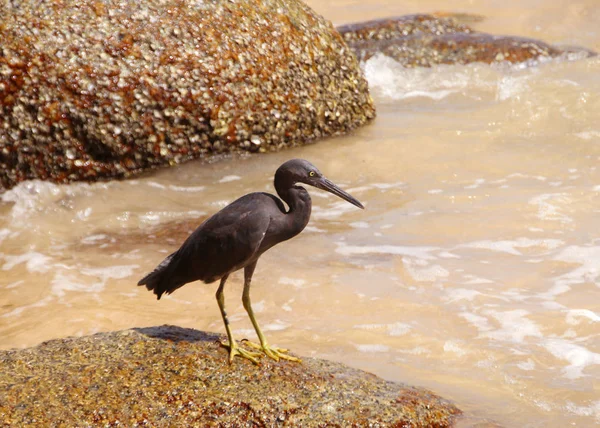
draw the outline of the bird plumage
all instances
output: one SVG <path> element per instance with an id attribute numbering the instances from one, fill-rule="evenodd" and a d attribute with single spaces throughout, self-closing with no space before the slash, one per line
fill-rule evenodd
<path id="1" fill-rule="evenodd" d="M 280 199 L 273 195 L 261 192 L 247 194 L 228 205 L 201 224 L 186 240 L 177 251 L 165 258 L 154 270 L 139 281 L 138 285 L 144 285 L 156 294 L 159 300 L 163 294 L 170 294 L 187 283 L 198 280 L 208 283 L 221 280 L 217 296 L 230 341 L 231 353 L 229 358 L 233 358 L 235 345 L 228 327 L 222 294 L 224 284 L 229 274 L 246 267 L 245 289 L 244 300 L 264 350 L 269 356 L 280 355 L 273 349 L 268 349 L 251 309 L 248 290 L 254 267 L 259 257 L 271 247 L 295 236 L 305 228 L 310 218 L 312 202 L 307 190 L 296 183 L 304 183 L 326 190 L 361 208 L 361 204 L 353 197 L 340 189 L 322 175 L 315 166 L 305 160 L 293 159 L 280 166 L 275 175 L 274 184 Z M 252 359 L 247 351 L 237 350 L 235 354 Z M 289 206 L 287 211 L 282 200 Z"/>

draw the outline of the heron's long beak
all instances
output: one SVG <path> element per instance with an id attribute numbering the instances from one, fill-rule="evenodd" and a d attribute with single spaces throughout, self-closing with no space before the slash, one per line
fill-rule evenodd
<path id="1" fill-rule="evenodd" d="M 364 206 L 355 198 L 346 192 L 341 189 L 332 182 L 324 177 L 322 177 L 312 185 L 318 188 L 329 192 L 364 210 Z"/>

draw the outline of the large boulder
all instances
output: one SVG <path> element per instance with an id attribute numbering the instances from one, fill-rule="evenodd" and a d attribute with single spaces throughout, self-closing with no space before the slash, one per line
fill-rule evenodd
<path id="1" fill-rule="evenodd" d="M 0 424 L 8 426 L 187 426 L 310 426 L 449 427 L 460 412 L 454 405 L 425 390 L 385 381 L 371 374 L 336 363 L 309 358 L 300 363 L 264 359 L 258 367 L 244 359 L 236 359 L 232 365 L 227 364 L 228 351 L 221 346 L 216 335 L 172 326 L 165 326 L 98 334 L 86 337 L 52 340 L 33 348 L 0 352 Z"/>
<path id="2" fill-rule="evenodd" d="M 417 14 L 350 24 L 338 27 L 345 40 L 354 51 L 359 59 L 365 61 L 377 54 L 382 54 L 392 58 L 405 67 L 430 67 L 443 64 L 467 64 L 477 62 L 491 64 L 499 64 L 503 63 L 533 65 L 545 60 L 561 57 L 565 59 L 578 59 L 597 55 L 593 51 L 579 47 L 562 47 L 550 45 L 540 40 L 513 36 L 493 35 L 476 31 L 461 21 L 477 21 L 483 18 L 466 15 L 440 16 L 424 14 Z"/>
<path id="3" fill-rule="evenodd" d="M 61 182 L 125 176 L 154 166 L 177 163 L 208 154 L 238 151 L 269 151 L 329 135 L 342 134 L 370 120 L 375 114 L 366 83 L 354 56 L 332 25 L 298 0 L 183 1 L 177 0 L 60 0 L 0 2 L 0 191 L 26 179 L 36 178 Z"/>

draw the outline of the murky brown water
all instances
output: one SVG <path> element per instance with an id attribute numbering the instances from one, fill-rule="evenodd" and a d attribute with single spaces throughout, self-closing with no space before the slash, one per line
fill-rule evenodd
<path id="1" fill-rule="evenodd" d="M 381 56 L 364 64 L 380 114 L 376 121 L 353 135 L 286 152 L 204 165 L 191 163 L 132 181 L 62 186 L 36 182 L 24 184 L 3 195 L 0 205 L 0 334 L 3 348 L 30 346 L 50 338 L 167 323 L 213 331 L 224 331 L 214 296 L 216 286 L 191 284 L 159 302 L 134 283 L 181 242 L 183 233 L 165 236 L 157 225 L 203 218 L 246 192 L 272 189 L 272 175 L 279 164 L 292 157 L 307 158 L 366 205 L 364 212 L 319 190 L 311 191 L 315 207 L 310 225 L 301 235 L 262 256 L 252 285 L 255 310 L 270 341 L 304 355 L 338 360 L 391 379 L 425 386 L 451 399 L 476 418 L 487 418 L 508 426 L 590 426 L 600 423 L 600 235 L 597 228 L 600 205 L 600 59 L 547 64 L 531 69 L 495 69 L 481 65 L 405 71 Z M 497 33 L 524 35 L 600 50 L 600 7 L 594 2 L 529 2 L 457 2 L 451 10 L 491 16 L 477 28 Z M 446 2 L 359 2 L 347 1 L 310 2 L 312 6 L 337 24 L 392 15 L 449 9 Z M 241 303 L 241 274 L 232 277 L 225 292 L 236 337 L 255 337 Z"/>

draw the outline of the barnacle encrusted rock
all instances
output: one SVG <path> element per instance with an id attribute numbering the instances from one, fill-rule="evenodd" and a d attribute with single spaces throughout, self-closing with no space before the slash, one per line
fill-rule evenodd
<path id="1" fill-rule="evenodd" d="M 206 426 L 310 426 L 449 427 L 460 412 L 454 405 L 425 390 L 385 381 L 371 374 L 336 363 L 308 358 L 300 364 L 284 361 L 276 362 L 264 359 L 259 367 L 242 358 L 229 365 L 227 361 L 227 351 L 218 343 L 219 335 L 171 326 L 161 326 L 98 334 L 86 337 L 53 340 L 29 349 L 0 351 L 0 424 L 7 426 Z"/>
<path id="2" fill-rule="evenodd" d="M 567 59 L 594 56 L 595 52 L 580 47 L 556 47 L 539 40 L 510 36 L 498 36 L 477 32 L 452 16 L 438 16 L 418 14 L 346 25 L 338 28 L 348 45 L 353 49 L 360 60 L 366 60 L 378 53 L 391 57 L 406 67 L 429 67 L 441 64 L 467 64 L 475 62 L 491 63 L 524 63 L 563 56 Z"/>
<path id="3" fill-rule="evenodd" d="M 375 113 L 366 82 L 354 56 L 332 25 L 298 0 L 208 0 L 204 1 L 164 0 L 25 0 L 0 2 L 0 191 L 26 179 L 37 178 L 61 182 L 125 176 L 158 165 L 177 163 L 209 154 L 242 151 L 267 151 L 349 131 L 373 118 Z"/>

